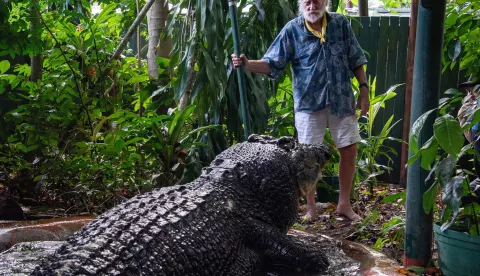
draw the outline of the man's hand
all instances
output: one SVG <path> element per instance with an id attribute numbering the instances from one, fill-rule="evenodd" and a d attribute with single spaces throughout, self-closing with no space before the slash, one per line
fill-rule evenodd
<path id="1" fill-rule="evenodd" d="M 243 65 L 244 66 L 244 70 L 249 70 L 249 61 L 245 55 L 243 54 L 239 55 L 241 56 L 239 57 L 234 54 L 232 54 L 232 59 L 235 70 L 238 67 Z"/>
<path id="2" fill-rule="evenodd" d="M 370 104 L 369 99 L 369 91 L 367 87 L 362 86 L 360 89 L 360 93 L 358 97 L 356 108 L 361 110 L 360 116 L 365 116 L 367 113 L 369 109 Z"/>

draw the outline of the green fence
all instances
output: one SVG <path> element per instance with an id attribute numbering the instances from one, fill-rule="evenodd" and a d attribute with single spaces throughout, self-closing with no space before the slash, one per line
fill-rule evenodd
<path id="1" fill-rule="evenodd" d="M 392 85 L 405 83 L 406 73 L 409 27 L 409 17 L 400 17 L 392 16 L 390 17 L 353 17 L 351 21 L 352 28 L 361 46 L 364 50 L 368 59 L 367 70 L 367 74 L 372 80 L 376 76 L 376 92 L 379 94 L 386 92 Z M 374 134 L 379 132 L 391 115 L 394 114 L 394 121 L 402 120 L 404 115 L 405 86 L 403 85 L 396 89 L 397 96 L 394 99 L 387 101 L 385 110 L 375 118 Z M 391 174 L 383 176 L 381 180 L 393 183 L 399 183 L 400 178 L 401 156 L 401 144 L 394 141 L 386 141 L 385 144 L 394 148 L 397 153 L 393 158 L 394 162 L 390 165 L 392 168 Z M 459 83 L 465 79 L 457 67 L 453 69 L 445 71 L 442 76 L 441 89 L 441 93 L 449 88 L 453 88 L 457 87 Z M 400 139 L 403 137 L 403 120 L 392 129 L 391 136 Z M 379 158 L 378 162 L 384 165 L 388 164 L 386 158 Z"/>

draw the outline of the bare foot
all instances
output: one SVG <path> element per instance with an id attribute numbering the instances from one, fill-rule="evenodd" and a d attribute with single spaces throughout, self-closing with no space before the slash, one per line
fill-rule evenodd
<path id="1" fill-rule="evenodd" d="M 316 219 L 316 206 L 314 201 L 313 203 L 313 207 L 311 203 L 307 203 L 306 213 L 304 217 L 303 216 L 302 221 L 307 222 L 314 222 Z"/>
<path id="2" fill-rule="evenodd" d="M 355 222 L 361 220 L 362 218 L 352 210 L 351 206 L 342 206 L 338 205 L 336 211 L 337 214 L 345 217 L 349 219 L 353 222 Z"/>

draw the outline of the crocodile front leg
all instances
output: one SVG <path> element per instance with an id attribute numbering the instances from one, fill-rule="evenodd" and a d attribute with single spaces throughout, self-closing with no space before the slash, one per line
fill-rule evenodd
<path id="1" fill-rule="evenodd" d="M 249 233 L 245 239 L 247 246 L 263 255 L 265 270 L 271 272 L 294 273 L 320 273 L 324 272 L 328 269 L 329 263 L 324 253 L 319 249 L 307 244 L 303 243 L 295 238 L 289 236 L 277 229 L 265 223 L 256 221 L 250 230 Z"/>

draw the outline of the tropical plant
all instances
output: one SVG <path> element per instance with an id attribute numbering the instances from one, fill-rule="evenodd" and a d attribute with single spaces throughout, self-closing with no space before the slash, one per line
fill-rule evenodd
<path id="1" fill-rule="evenodd" d="M 400 120 L 394 121 L 394 114 L 389 118 L 382 127 L 379 133 L 375 133 L 375 121 L 381 109 L 385 108 L 386 101 L 390 100 L 396 96 L 395 89 L 400 85 L 392 85 L 385 93 L 379 94 L 376 90 L 376 78 L 369 82 L 369 92 L 370 106 L 367 115 L 359 121 L 360 128 L 360 132 L 363 137 L 359 145 L 359 151 L 357 171 L 357 175 L 361 180 L 361 184 L 369 186 L 370 193 L 373 194 L 373 188 L 377 183 L 377 176 L 381 175 L 391 170 L 388 164 L 393 161 L 390 154 L 398 154 L 392 147 L 385 144 L 386 140 L 401 142 L 401 139 L 395 138 L 390 136 L 391 130 L 398 124 Z M 381 155 L 388 161 L 387 165 L 378 164 L 378 159 Z M 358 83 L 355 79 L 351 79 L 357 96 L 358 98 Z"/>
<path id="2" fill-rule="evenodd" d="M 186 94 L 189 102 L 196 104 L 197 108 L 195 112 L 199 119 L 199 126 L 211 124 L 221 124 L 226 126 L 226 136 L 218 135 L 209 137 L 209 143 L 216 148 L 225 147 L 227 137 L 230 144 L 243 140 L 242 120 L 236 75 L 230 57 L 233 52 L 233 42 L 231 34 L 231 23 L 228 14 L 228 3 L 224 1 L 196 1 L 178 0 L 171 2 L 174 6 L 169 16 L 168 34 L 172 36 L 172 59 L 179 63 L 175 70 L 176 77 L 172 86 L 176 102 Z M 243 0 L 238 2 L 238 10 L 242 12 L 238 19 L 241 44 L 241 52 L 251 59 L 260 59 L 268 48 L 278 32 L 287 22 L 295 17 L 297 0 L 265 1 L 249 1 Z M 273 82 L 257 74 L 246 73 L 246 80 L 249 115 L 253 133 L 265 133 L 269 118 L 269 112 L 268 98 L 276 93 L 279 86 L 283 81 L 283 76 Z M 290 71 L 286 68 L 285 75 Z"/>
<path id="3" fill-rule="evenodd" d="M 478 62 L 478 57 L 480 54 L 480 47 L 478 41 L 480 41 L 480 17 L 478 16 L 480 12 L 480 3 L 478 1 L 458 0 L 449 2 L 446 12 L 444 42 L 443 59 L 444 70 L 451 69 L 457 65 L 464 71 L 467 76 L 472 75 L 478 80 L 480 77 L 480 65 Z"/>
<path id="4" fill-rule="evenodd" d="M 384 7 L 388 9 L 395 8 L 409 8 L 411 4 L 411 1 L 409 0 L 381 0 L 381 3 L 382 1 Z"/>
<path id="5" fill-rule="evenodd" d="M 172 104 L 171 78 L 160 73 L 176 66 L 170 59 L 157 59 L 160 75 L 166 86 L 158 86 L 157 82 L 149 79 L 146 67 L 139 67 L 136 57 L 124 57 L 118 60 L 111 59 L 115 46 L 121 39 L 123 14 L 114 11 L 122 5 L 115 3 L 103 6 L 102 12 L 93 18 L 84 14 L 67 10 L 45 10 L 46 1 L 34 6 L 41 14 L 43 47 L 43 78 L 35 83 L 28 80 L 32 69 L 26 64 L 5 60 L 0 61 L 0 96 L 8 96 L 8 101 L 15 105 L 11 111 L 1 113 L 0 126 L 3 131 L 1 135 L 0 168 L 5 181 L 17 194 L 36 194 L 46 200 L 78 210 L 85 209 L 91 212 L 101 211 L 116 203 L 118 199 L 147 191 L 153 188 L 190 180 L 198 174 L 203 163 L 212 158 L 213 154 L 205 142 L 207 133 L 223 130 L 209 124 L 198 128 L 198 117 L 194 116 L 195 106 L 189 106 L 181 111 L 173 109 L 168 114 L 159 112 Z M 17 8 L 27 10 L 30 6 L 17 6 Z"/>
<path id="6" fill-rule="evenodd" d="M 477 106 L 471 113 L 470 120 L 462 127 L 454 113 L 465 95 L 455 89 L 450 89 L 444 93 L 449 97 L 440 100 L 439 107 L 428 111 L 419 117 L 413 124 L 409 138 L 410 142 L 409 149 L 412 155 L 408 162 L 410 166 L 414 162 L 421 162 L 421 167 L 430 172 L 425 182 L 431 185 L 423 196 L 423 208 L 428 215 L 434 208 L 437 195 L 441 191 L 444 208 L 437 214 L 443 231 L 453 225 L 466 227 L 471 235 L 479 235 L 479 221 L 480 207 L 478 200 L 464 201 L 465 197 L 476 198 L 470 189 L 469 180 L 470 171 L 459 164 L 459 160 L 468 154 L 475 155 L 473 148 L 474 141 L 465 145 L 463 133 L 480 122 L 480 110 Z M 433 128 L 433 136 L 422 145 L 418 142 L 426 120 L 438 112 Z"/>

